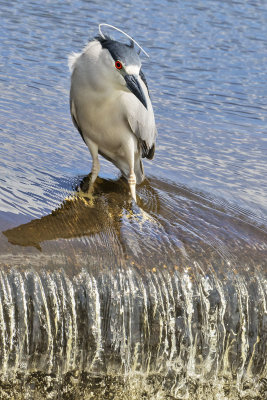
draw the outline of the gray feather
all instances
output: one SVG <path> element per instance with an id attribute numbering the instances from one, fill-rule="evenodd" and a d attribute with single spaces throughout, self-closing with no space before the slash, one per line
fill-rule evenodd
<path id="1" fill-rule="evenodd" d="M 76 128 L 80 134 L 84 142 L 86 143 L 81 129 L 78 124 L 76 115 L 75 106 L 71 96 L 70 94 L 70 111 L 73 123 Z"/>
<path id="2" fill-rule="evenodd" d="M 145 157 L 151 159 L 153 158 L 155 150 L 155 142 L 157 135 L 157 131 L 154 118 L 154 115 L 151 104 L 146 81 L 144 77 L 144 74 L 140 75 L 140 82 L 142 86 L 143 91 L 147 97 L 148 109 L 142 106 L 142 104 L 138 105 L 138 109 L 131 113 L 132 107 L 128 106 L 126 114 L 126 119 L 132 131 L 138 139 L 142 154 L 143 159 Z"/>

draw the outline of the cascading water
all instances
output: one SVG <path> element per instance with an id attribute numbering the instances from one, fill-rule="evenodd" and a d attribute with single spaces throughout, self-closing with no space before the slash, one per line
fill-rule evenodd
<path id="1" fill-rule="evenodd" d="M 13 254 L 8 263 L 3 259 L 0 277 L 1 399 L 55 399 L 59 398 L 88 399 L 238 399 L 263 399 L 267 392 L 266 332 L 267 314 L 266 295 L 267 291 L 265 249 L 266 234 L 258 227 L 252 226 L 248 217 L 187 190 L 153 180 L 152 185 L 146 184 L 141 189 L 142 208 L 131 208 L 125 199 L 125 193 L 115 192 L 123 182 L 114 183 L 111 193 L 106 189 L 111 183 L 102 181 L 98 186 L 97 203 L 93 206 L 89 200 L 77 198 L 66 200 L 59 209 L 47 216 L 5 231 L 4 235 L 12 244 L 31 245 L 43 250 L 29 251 L 30 247 L 25 247 L 26 255 Z M 60 257 L 55 260 L 53 247 L 55 243 Z M 97 259 L 100 241 L 106 244 Z M 228 243 L 222 241 L 227 231 Z M 91 223 L 96 227 L 89 234 Z M 2 246 L 9 246 L 6 241 L 2 240 Z"/>

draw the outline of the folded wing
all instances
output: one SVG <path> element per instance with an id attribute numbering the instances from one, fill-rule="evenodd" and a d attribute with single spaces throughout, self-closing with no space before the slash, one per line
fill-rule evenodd
<path id="1" fill-rule="evenodd" d="M 144 106 L 139 100 L 139 102 L 132 96 L 127 96 L 124 100 L 126 104 L 125 111 L 125 116 L 128 123 L 132 131 L 136 136 L 138 138 L 143 158 L 145 157 L 149 159 L 153 158 L 155 150 L 155 143 L 157 132 L 152 105 L 150 99 L 147 83 L 144 75 L 142 71 L 140 71 L 139 83 L 142 88 L 146 98 L 147 104 L 147 110 Z M 128 103 L 132 102 L 132 104 Z"/>

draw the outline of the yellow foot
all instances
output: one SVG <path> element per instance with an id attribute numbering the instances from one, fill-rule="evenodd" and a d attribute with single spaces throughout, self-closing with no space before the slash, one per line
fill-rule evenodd
<path id="1" fill-rule="evenodd" d="M 87 206 L 92 207 L 94 206 L 94 202 L 95 198 L 93 195 L 93 191 L 91 190 L 89 190 L 85 192 L 81 190 L 77 191 L 75 191 L 72 195 L 65 198 L 64 201 L 69 201 L 82 200 Z"/>
<path id="2" fill-rule="evenodd" d="M 91 207 L 95 206 L 94 205 L 94 201 L 95 197 L 93 195 L 93 190 L 89 190 L 86 192 L 81 191 L 77 192 L 78 199 L 79 198 L 81 198 L 85 203 Z"/>

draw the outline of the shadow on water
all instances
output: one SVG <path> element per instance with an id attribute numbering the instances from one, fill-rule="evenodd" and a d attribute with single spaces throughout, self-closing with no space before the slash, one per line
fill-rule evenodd
<path id="1" fill-rule="evenodd" d="M 195 193 L 185 188 L 153 178 L 144 182 L 139 188 L 138 204 L 133 203 L 129 196 L 127 183 L 121 178 L 115 181 L 99 178 L 96 182 L 93 196 L 88 197 L 86 193 L 89 181 L 89 176 L 85 176 L 76 187 L 75 192 L 65 199 L 59 207 L 47 215 L 3 232 L 11 244 L 22 246 L 32 246 L 42 251 L 42 243 L 59 239 L 78 239 L 74 242 L 86 246 L 90 244 L 90 255 L 95 254 L 99 257 L 99 250 L 107 251 L 106 257 L 114 253 L 122 261 L 130 257 L 135 261 L 139 261 L 144 266 L 153 267 L 155 262 L 163 263 L 171 260 L 176 264 L 183 259 L 187 262 L 193 257 L 197 260 L 207 262 L 207 251 L 225 262 L 233 262 L 247 259 L 249 263 L 257 259 L 257 241 L 264 242 L 265 236 L 265 227 L 251 223 L 247 215 L 209 199 L 200 193 Z M 62 242 L 56 242 L 57 249 L 61 249 Z M 116 259 L 115 266 L 120 262 Z"/>
<path id="2" fill-rule="evenodd" d="M 23 246 L 33 246 L 41 250 L 41 243 L 48 240 L 67 239 L 93 235 L 103 233 L 107 233 L 110 228 L 119 235 L 120 227 L 120 219 L 122 215 L 122 210 L 127 207 L 125 199 L 126 190 L 122 190 L 123 186 L 119 182 L 105 181 L 98 179 L 94 196 L 89 198 L 82 194 L 85 192 L 84 186 L 89 182 L 89 177 L 86 177 L 81 184 L 84 190 L 64 200 L 61 206 L 48 215 L 4 232 L 11 244 Z M 130 211 L 130 204 L 128 207 Z"/>
<path id="3" fill-rule="evenodd" d="M 9 246 L 9 257 L 1 257 L 0 290 L 0 325 L 2 364 L 1 388 L 9 397 L 18 395 L 18 381 L 24 397 L 32 396 L 36 399 L 53 398 L 77 398 L 100 399 L 128 399 L 127 393 L 138 399 L 200 399 L 215 391 L 223 398 L 235 399 L 242 395 L 250 399 L 259 399 L 266 394 L 266 292 L 266 234 L 262 227 L 254 226 L 246 215 L 185 188 L 153 178 L 144 182 L 138 189 L 138 205 L 131 203 L 126 182 L 97 179 L 93 199 L 81 195 L 89 183 L 86 176 L 79 185 L 81 189 L 79 195 L 73 193 L 51 214 L 4 231 L 0 242 L 0 246 Z"/>

